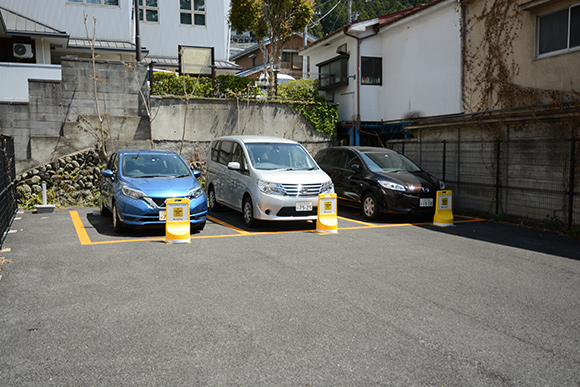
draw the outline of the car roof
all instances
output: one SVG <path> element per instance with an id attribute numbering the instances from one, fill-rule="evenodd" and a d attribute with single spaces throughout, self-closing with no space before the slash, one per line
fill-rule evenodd
<path id="1" fill-rule="evenodd" d="M 341 146 L 337 147 L 332 147 L 327 149 L 346 149 L 356 151 L 362 153 L 378 152 L 385 153 L 398 153 L 397 151 L 387 148 L 378 147 L 360 146 Z"/>
<path id="2" fill-rule="evenodd" d="M 245 143 L 290 143 L 294 144 L 297 143 L 296 141 L 284 138 L 277 137 L 271 136 L 258 136 L 249 135 L 245 136 L 226 136 L 217 138 L 212 141 L 225 140 L 236 140 Z"/>
<path id="3" fill-rule="evenodd" d="M 137 154 L 149 154 L 153 155 L 170 154 L 177 154 L 176 152 L 165 150 L 142 149 L 141 149 L 122 149 L 124 150 L 119 150 L 116 152 L 120 155 Z"/>

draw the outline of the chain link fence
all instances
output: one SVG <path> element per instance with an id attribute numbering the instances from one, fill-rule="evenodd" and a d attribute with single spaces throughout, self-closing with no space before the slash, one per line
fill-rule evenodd
<path id="1" fill-rule="evenodd" d="M 527 139 L 411 142 L 407 141 L 388 141 L 386 146 L 406 155 L 420 165 L 423 169 L 444 180 L 447 188 L 453 191 L 454 209 L 464 212 L 477 212 L 499 216 L 514 217 L 536 223 L 543 222 L 552 228 L 570 228 L 580 226 L 580 161 L 578 156 L 580 141 L 576 138 L 568 139 Z"/>
<path id="2" fill-rule="evenodd" d="M 14 138 L 9 136 L 0 135 L 0 249 L 3 244 L 18 208 L 17 204 L 15 180 L 15 168 L 14 145 Z"/>

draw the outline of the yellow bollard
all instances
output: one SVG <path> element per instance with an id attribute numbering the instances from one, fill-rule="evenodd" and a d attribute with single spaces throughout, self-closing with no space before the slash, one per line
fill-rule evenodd
<path id="1" fill-rule="evenodd" d="M 316 227 L 316 232 L 321 233 L 338 233 L 337 204 L 336 194 L 332 193 L 327 194 L 320 194 L 318 199 L 318 217 Z"/>
<path id="2" fill-rule="evenodd" d="M 190 220 L 189 199 L 185 198 L 166 199 L 166 243 L 190 243 L 190 235 L 191 233 Z"/>
<path id="3" fill-rule="evenodd" d="M 445 227 L 453 225 L 452 200 L 452 191 L 445 190 L 443 191 L 437 191 L 436 206 L 433 224 L 437 226 Z"/>

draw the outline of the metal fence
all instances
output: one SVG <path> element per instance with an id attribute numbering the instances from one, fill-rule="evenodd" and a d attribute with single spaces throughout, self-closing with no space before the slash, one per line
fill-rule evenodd
<path id="1" fill-rule="evenodd" d="M 580 225 L 580 178 L 579 141 L 575 138 L 568 139 L 530 139 L 450 141 L 424 142 L 392 141 L 387 143 L 387 147 L 397 150 L 417 162 L 423 169 L 444 180 L 447 188 L 453 191 L 454 209 L 515 217 L 525 220 L 548 222 L 551 227 L 564 226 L 570 228 Z"/>
<path id="2" fill-rule="evenodd" d="M 14 138 L 9 136 L 0 135 L 0 248 L 1 248 L 14 218 L 17 208 L 17 204 L 15 180 L 15 168 L 14 145 Z"/>

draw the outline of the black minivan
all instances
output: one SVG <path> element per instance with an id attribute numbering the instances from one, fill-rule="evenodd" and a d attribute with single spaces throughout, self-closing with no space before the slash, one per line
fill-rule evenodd
<path id="1" fill-rule="evenodd" d="M 435 210 L 436 191 L 445 189 L 444 183 L 423 170 L 407 157 L 393 150 L 373 147 L 332 147 L 321 150 L 316 154 L 315 159 L 319 165 L 332 179 L 339 203 L 350 206 L 361 208 L 365 217 L 370 220 L 375 219 L 382 213 L 396 213 L 400 214 L 411 213 L 433 214 Z"/>

